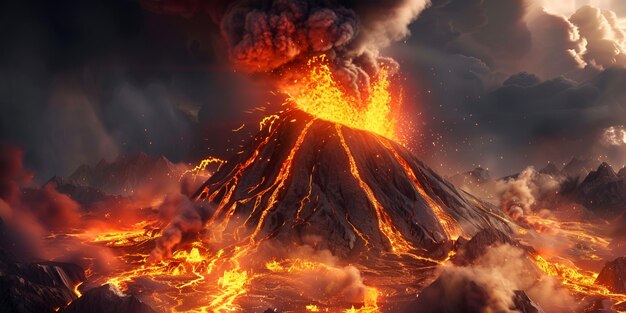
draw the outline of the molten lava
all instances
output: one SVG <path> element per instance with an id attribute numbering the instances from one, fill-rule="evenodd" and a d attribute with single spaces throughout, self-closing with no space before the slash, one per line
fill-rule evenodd
<path id="1" fill-rule="evenodd" d="M 109 275 L 95 274 L 90 280 L 97 283 L 109 283 L 127 292 L 145 292 L 144 300 L 158 309 L 170 312 L 205 312 L 262 311 L 275 305 L 286 311 L 373 313 L 394 302 L 411 301 L 419 289 L 414 284 L 431 275 L 435 266 L 447 262 L 452 254 L 452 242 L 461 236 L 470 237 L 482 229 L 491 228 L 511 233 L 510 221 L 498 210 L 455 188 L 394 142 L 398 140 L 398 120 L 394 108 L 388 69 L 383 66 L 363 99 L 345 92 L 335 80 L 325 57 L 313 58 L 308 64 L 308 74 L 287 91 L 296 109 L 265 117 L 259 124 L 259 134 L 241 151 L 228 161 L 208 158 L 188 172 L 196 176 L 211 164 L 217 165 L 217 170 L 193 197 L 202 218 L 203 229 L 190 234 L 174 228 L 189 216 L 183 214 L 165 227 L 157 220 L 140 223 L 129 229 L 113 229 L 94 234 L 86 233 L 73 234 L 84 239 L 86 245 L 104 245 L 117 252 L 122 265 Z M 594 286 L 595 274 L 536 255 L 535 264 L 548 275 L 558 277 L 569 288 L 590 294 L 607 295 L 623 302 L 623 297 L 611 294 L 604 288 Z M 173 229 L 181 232 L 172 250 L 155 258 L 154 242 L 164 238 Z M 157 289 L 151 294 L 142 283 Z"/>
<path id="2" fill-rule="evenodd" d="M 393 98 L 390 84 L 389 69 L 382 64 L 380 70 L 375 79 L 364 94 L 362 99 L 360 95 L 349 95 L 334 78 L 326 57 L 323 55 L 309 60 L 305 72 L 309 72 L 304 77 L 293 82 L 293 86 L 286 88 L 285 92 L 290 96 L 290 101 L 299 109 L 315 117 L 347 126 L 351 128 L 366 130 L 390 139 L 397 139 L 397 108 L 392 107 Z"/>

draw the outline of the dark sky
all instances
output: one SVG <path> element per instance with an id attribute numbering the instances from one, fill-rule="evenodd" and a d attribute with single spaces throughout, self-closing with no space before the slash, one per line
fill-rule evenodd
<path id="1" fill-rule="evenodd" d="M 279 103 L 269 95 L 270 88 L 262 82 L 233 71 L 218 29 L 207 13 L 188 17 L 153 13 L 132 0 L 3 1 L 0 7 L 0 141 L 16 144 L 25 150 L 27 165 L 38 173 L 39 181 L 54 175 L 67 175 L 81 163 L 95 164 L 102 158 L 112 159 L 121 153 L 144 151 L 153 155 L 163 154 L 174 161 L 194 161 L 206 155 L 225 156 L 228 148 L 236 148 L 240 135 L 229 131 L 244 123 L 251 125 L 264 113 L 249 113 L 259 107 L 275 110 Z M 502 175 L 517 171 L 527 165 L 543 166 L 548 161 L 560 163 L 574 156 L 604 157 L 620 167 L 626 161 L 624 145 L 609 145 L 601 139 L 607 127 L 623 127 L 626 123 L 626 76 L 625 37 L 618 16 L 589 7 L 581 8 L 570 18 L 537 11 L 524 0 L 433 0 L 433 4 L 411 25 L 412 36 L 382 51 L 397 60 L 406 79 L 405 98 L 411 112 L 421 112 L 414 152 L 445 175 L 483 165 Z"/>

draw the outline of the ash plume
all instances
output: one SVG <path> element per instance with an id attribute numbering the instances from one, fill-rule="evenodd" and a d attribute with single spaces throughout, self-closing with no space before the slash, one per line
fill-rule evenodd
<path id="1" fill-rule="evenodd" d="M 525 216 L 536 209 L 542 206 L 544 200 L 549 195 L 555 195 L 559 190 L 561 181 L 553 176 L 537 172 L 533 167 L 528 167 L 516 177 L 503 181 L 499 181 L 496 186 L 500 199 L 500 208 L 514 220 L 522 223 L 527 222 Z"/>
<path id="2" fill-rule="evenodd" d="M 158 239 L 155 246 L 150 255 L 150 261 L 158 261 L 171 255 L 172 249 L 182 242 L 185 235 L 197 233 L 202 230 L 203 226 L 212 212 L 213 206 L 206 207 L 200 204 L 195 203 L 185 195 L 181 194 L 168 194 L 159 207 L 159 219 L 168 225 L 163 229 L 162 235 Z"/>
<path id="3" fill-rule="evenodd" d="M 379 50 L 409 35 L 408 25 L 429 4 L 428 0 L 357 1 L 337 0 L 280 0 L 264 1 L 240 0 L 227 3 L 220 2 L 203 6 L 194 1 L 143 1 L 144 7 L 154 12 L 174 14 L 189 18 L 200 12 L 209 13 L 215 22 L 219 23 L 223 38 L 228 47 L 230 59 L 237 70 L 255 74 L 269 75 L 279 84 L 287 83 L 308 59 L 315 55 L 326 54 L 331 61 L 334 72 L 338 80 L 349 89 L 356 91 L 369 83 L 369 77 L 376 74 L 380 63 L 394 64 L 392 60 L 380 57 Z"/>

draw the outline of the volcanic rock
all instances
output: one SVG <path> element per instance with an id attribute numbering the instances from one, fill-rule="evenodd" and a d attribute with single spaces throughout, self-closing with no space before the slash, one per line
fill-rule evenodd
<path id="1" fill-rule="evenodd" d="M 454 271 L 450 272 L 445 271 L 433 283 L 421 291 L 416 301 L 407 306 L 404 312 L 409 313 L 418 312 L 441 313 L 457 312 L 474 313 L 491 312 L 500 309 L 493 306 L 504 305 L 504 299 L 500 299 L 500 293 L 497 295 L 485 285 L 474 280 L 468 276 Z M 515 310 L 524 313 L 545 313 L 542 309 L 526 295 L 524 291 L 515 290 L 509 302 L 513 304 L 510 310 Z"/>
<path id="2" fill-rule="evenodd" d="M 85 206 L 89 206 L 99 202 L 118 200 L 120 197 L 106 194 L 96 188 L 79 184 L 67 179 L 57 176 L 53 176 L 46 184 L 52 184 L 58 192 L 68 195 L 71 198 L 78 203 Z"/>
<path id="3" fill-rule="evenodd" d="M 117 159 L 110 163 L 105 160 L 101 160 L 96 166 L 82 165 L 74 171 L 64 182 L 77 186 L 82 186 L 94 188 L 103 193 L 111 195 L 122 195 L 126 196 L 134 194 L 142 186 L 151 185 L 156 182 L 160 184 L 164 184 L 168 182 L 177 182 L 180 176 L 185 171 L 185 166 L 178 165 L 171 162 L 163 156 L 155 157 L 148 156 L 144 152 L 131 156 L 120 155 Z"/>
<path id="4" fill-rule="evenodd" d="M 626 177 L 619 177 L 607 163 L 602 163 L 597 170 L 591 172 L 583 181 L 577 189 L 578 195 L 578 201 L 588 209 L 601 216 L 613 217 L 626 210 Z"/>
<path id="5" fill-rule="evenodd" d="M 514 292 L 513 301 L 514 305 L 514 309 L 522 313 L 542 313 L 544 312 L 539 305 L 532 301 L 524 291 L 520 290 L 515 290 Z"/>
<path id="6" fill-rule="evenodd" d="M 33 312 L 52 312 L 56 308 L 62 307 L 77 297 L 73 290 L 76 285 L 85 280 L 84 271 L 75 264 L 51 262 L 25 263 L 19 262 L 7 252 L 0 248 L 0 312 L 28 313 Z"/>
<path id="7" fill-rule="evenodd" d="M 561 172 L 558 168 L 554 163 L 549 163 L 548 165 L 539 171 L 540 173 L 549 175 L 553 176 L 557 176 L 561 174 Z"/>
<path id="8" fill-rule="evenodd" d="M 492 181 L 489 171 L 480 167 L 478 167 L 473 170 L 450 177 L 450 181 L 457 185 L 462 185 L 466 184 L 475 185 L 481 185 L 486 183 Z"/>
<path id="9" fill-rule="evenodd" d="M 483 229 L 468 241 L 462 237 L 456 242 L 456 246 L 457 250 L 455 255 L 450 260 L 456 265 L 463 265 L 463 266 L 471 264 L 480 257 L 491 247 L 506 244 L 516 247 L 522 247 L 518 242 L 514 240 L 508 235 L 496 229 Z"/>
<path id="10" fill-rule="evenodd" d="M 92 289 L 91 289 L 79 298 L 71 303 L 60 311 L 62 313 L 82 313 L 86 312 L 97 313 L 156 313 L 156 311 L 149 306 L 138 299 L 137 297 L 125 295 L 110 284 L 108 284 Z"/>
<path id="11" fill-rule="evenodd" d="M 604 267 L 596 279 L 595 283 L 603 285 L 613 292 L 626 294 L 626 257 L 620 257 L 611 262 L 608 262 Z"/>
<path id="12" fill-rule="evenodd" d="M 618 313 L 618 311 L 617 311 L 612 308 L 614 304 L 614 301 L 610 299 L 606 298 L 599 298 L 594 301 L 592 305 L 584 310 L 584 313 Z"/>
<path id="13" fill-rule="evenodd" d="M 605 162 L 600 164 L 597 170 L 593 171 L 584 179 L 583 184 L 601 184 L 613 181 L 617 179 L 617 175 L 611 166 Z"/>
<path id="14" fill-rule="evenodd" d="M 257 239 L 269 236 L 296 244 L 314 240 L 316 247 L 330 250 L 338 255 L 348 255 L 355 251 L 372 248 L 382 252 L 400 248 L 400 241 L 404 240 L 415 249 L 427 250 L 439 247 L 460 235 L 471 236 L 483 229 L 496 229 L 505 233 L 510 232 L 509 222 L 501 211 L 456 188 L 421 162 L 406 149 L 394 142 L 365 131 L 352 129 L 319 119 L 299 111 L 290 111 L 260 132 L 247 146 L 209 179 L 196 194 L 200 199 L 219 204 L 213 218 L 229 218 L 227 229 L 234 229 L 243 224 Z"/>
<path id="15" fill-rule="evenodd" d="M 582 160 L 577 158 L 572 158 L 564 167 L 561 172 L 568 177 L 575 178 L 584 177 L 590 173 L 595 168 L 598 166 L 598 162 L 591 159 L 586 159 Z"/>

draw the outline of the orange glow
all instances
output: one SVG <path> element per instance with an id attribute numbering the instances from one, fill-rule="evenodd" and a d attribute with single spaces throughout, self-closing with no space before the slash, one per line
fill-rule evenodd
<path id="1" fill-rule="evenodd" d="M 350 309 L 343 311 L 346 313 L 375 313 L 379 312 L 379 308 L 377 303 L 378 297 L 378 291 L 374 288 L 367 288 L 364 298 L 364 303 L 362 307 L 357 309 L 353 307 Z"/>
<path id="2" fill-rule="evenodd" d="M 358 182 L 361 188 L 374 208 L 377 216 L 379 230 L 388 240 L 394 253 L 406 253 L 413 249 L 412 246 L 394 226 L 394 224 L 390 217 L 377 199 L 369 186 L 361 178 L 356 162 L 348 145 L 347 144 L 342 132 L 341 126 L 336 125 L 337 134 L 340 140 L 349 161 L 350 169 L 352 175 Z"/>
<path id="3" fill-rule="evenodd" d="M 622 303 L 626 301 L 626 295 L 613 293 L 605 287 L 594 282 L 599 274 L 592 272 L 583 270 L 572 264 L 568 265 L 566 262 L 552 261 L 538 255 L 535 258 L 535 263 L 539 269 L 549 276 L 557 277 L 561 280 L 562 284 L 575 292 L 587 295 L 591 294 L 601 296 L 607 296 L 614 300 L 618 303 Z"/>
<path id="4" fill-rule="evenodd" d="M 307 123 L 297 139 L 289 154 L 287 158 L 283 164 L 276 178 L 275 185 L 277 185 L 272 194 L 270 195 L 268 207 L 262 212 L 260 219 L 254 232 L 251 237 L 252 241 L 256 240 L 256 237 L 264 224 L 265 217 L 278 201 L 277 198 L 278 195 L 282 190 L 285 183 L 289 177 L 292 169 L 292 162 L 295 155 L 299 150 L 305 138 L 308 133 L 308 130 L 315 120 L 313 119 Z"/>
<path id="5" fill-rule="evenodd" d="M 203 160 L 191 170 L 187 170 L 181 175 L 180 179 L 182 179 L 185 175 L 189 174 L 193 174 L 196 178 L 201 172 L 205 171 L 210 164 L 217 164 L 218 167 L 217 170 L 224 164 L 226 163 L 226 161 L 218 158 L 213 157 L 209 157 L 209 158 Z"/>
<path id="6" fill-rule="evenodd" d="M 325 56 L 324 55 L 311 59 L 308 63 L 307 74 L 300 80 L 294 82 L 295 86 L 283 91 L 290 96 L 290 101 L 299 109 L 318 118 L 337 123 L 353 128 L 366 130 L 397 141 L 397 119 L 392 109 L 392 97 L 389 78 L 389 70 L 382 65 L 377 76 L 367 90 L 368 95 L 366 99 L 359 99 L 344 92 L 334 78 Z"/>
<path id="7" fill-rule="evenodd" d="M 214 310 L 214 312 L 229 311 L 233 311 L 234 305 L 234 300 L 239 296 L 245 293 L 246 291 L 245 287 L 248 282 L 248 273 L 245 271 L 241 271 L 234 269 L 229 271 L 225 271 L 222 277 L 218 278 L 218 284 L 221 289 L 220 294 L 211 302 L 211 306 Z"/>

